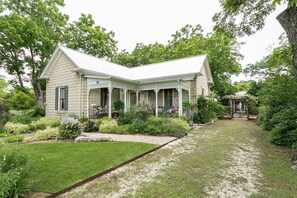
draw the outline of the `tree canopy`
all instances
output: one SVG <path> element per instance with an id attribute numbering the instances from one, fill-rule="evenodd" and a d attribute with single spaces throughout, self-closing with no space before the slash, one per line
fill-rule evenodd
<path id="1" fill-rule="evenodd" d="M 120 53 L 115 55 L 113 59 L 114 62 L 131 67 L 171 60 L 204 54 L 208 55 L 210 65 L 214 81 L 214 85 L 212 88 L 218 95 L 222 97 L 226 94 L 230 94 L 234 92 L 230 79 L 232 74 L 238 74 L 241 70 L 240 64 L 238 62 L 243 56 L 237 52 L 240 45 L 234 38 L 228 36 L 222 32 L 215 32 L 211 34 L 204 35 L 200 25 L 195 26 L 187 25 L 186 26 L 175 32 L 172 36 L 168 43 L 163 45 L 158 43 L 146 45 L 139 42 L 131 53 L 124 50 Z"/>

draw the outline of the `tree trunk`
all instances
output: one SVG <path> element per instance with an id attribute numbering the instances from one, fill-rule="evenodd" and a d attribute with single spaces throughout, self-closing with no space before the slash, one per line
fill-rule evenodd
<path id="1" fill-rule="evenodd" d="M 289 42 L 292 46 L 293 50 L 293 63 L 295 70 L 295 79 L 297 83 L 297 8 L 288 8 L 285 10 L 277 16 L 277 19 L 285 31 L 287 35 Z"/>
<path id="2" fill-rule="evenodd" d="M 38 79 L 36 82 L 32 83 L 34 92 L 35 99 L 36 103 L 36 107 L 42 109 L 44 109 L 44 102 L 45 102 L 43 93 L 41 85 Z"/>
<path id="3" fill-rule="evenodd" d="M 284 29 L 287 35 L 289 42 L 292 46 L 293 52 L 293 65 L 295 69 L 295 79 L 297 83 L 297 8 L 288 8 L 285 10 L 277 16 L 277 19 Z M 292 158 L 292 160 L 293 162 L 297 160 L 297 148 L 294 155 Z"/>

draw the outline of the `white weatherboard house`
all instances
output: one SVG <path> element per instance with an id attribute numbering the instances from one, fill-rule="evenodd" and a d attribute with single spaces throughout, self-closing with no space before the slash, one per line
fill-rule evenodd
<path id="1" fill-rule="evenodd" d="M 210 94 L 209 84 L 213 82 L 207 56 L 203 55 L 136 67 L 130 68 L 106 61 L 78 51 L 64 47 L 57 46 L 50 60 L 39 78 L 46 80 L 46 117 L 60 117 L 65 114 L 75 114 L 80 116 L 84 115 L 93 118 L 98 109 L 103 109 L 108 116 L 112 116 L 114 102 L 121 100 L 124 104 L 124 110 L 128 111 L 131 106 L 142 103 L 151 104 L 155 111 L 157 117 L 159 112 L 172 110 L 177 111 L 179 115 L 183 115 L 183 102 L 195 103 L 198 96 L 202 94 L 206 96 Z"/>

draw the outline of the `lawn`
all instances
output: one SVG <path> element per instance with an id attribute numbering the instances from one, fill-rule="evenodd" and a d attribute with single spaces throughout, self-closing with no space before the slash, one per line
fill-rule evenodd
<path id="1" fill-rule="evenodd" d="M 290 168 L 291 164 L 290 159 L 294 150 L 289 148 L 280 147 L 270 143 L 268 136 L 268 132 L 263 130 L 253 122 L 223 120 L 202 128 L 193 130 L 186 136 L 172 146 L 164 147 L 150 155 L 144 157 L 129 165 L 129 168 L 124 171 L 112 174 L 108 177 L 100 178 L 88 185 L 67 194 L 66 197 L 83 197 L 88 195 L 90 197 L 111 197 L 115 196 L 128 197 L 244 197 L 296 197 L 297 187 L 297 172 Z M 218 194 L 227 191 L 232 194 L 228 196 Z"/>
<path id="2" fill-rule="evenodd" d="M 30 144 L 8 145 L 3 149 L 14 149 L 29 156 L 30 169 L 27 181 L 32 185 L 32 190 L 44 192 L 56 192 L 75 183 L 112 167 L 139 155 L 156 147 L 155 145 L 142 143 L 120 142 L 109 142 L 87 143 L 82 143 L 65 142 L 61 143 L 40 143 Z"/>

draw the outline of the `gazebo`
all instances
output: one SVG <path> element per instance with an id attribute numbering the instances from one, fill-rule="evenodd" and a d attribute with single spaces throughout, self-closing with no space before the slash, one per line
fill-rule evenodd
<path id="1" fill-rule="evenodd" d="M 235 94 L 228 97 L 229 98 L 230 108 L 230 119 L 237 118 L 246 118 L 248 121 L 249 117 L 248 100 L 250 99 L 250 95 L 247 94 L 246 91 L 242 91 L 235 93 Z"/>

